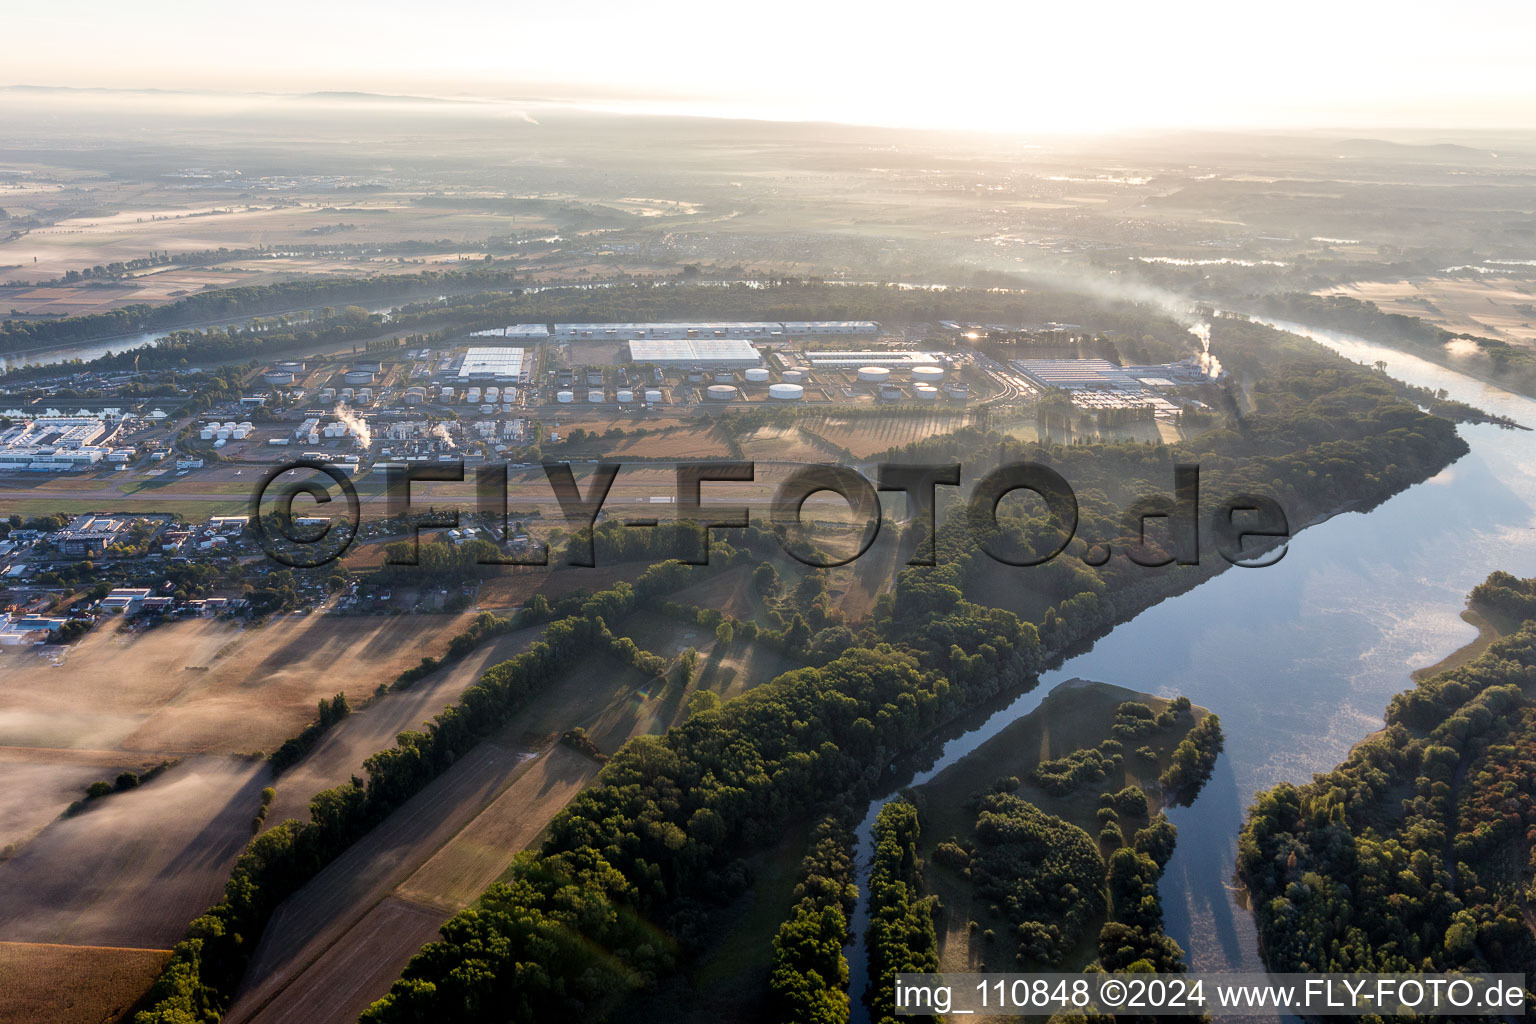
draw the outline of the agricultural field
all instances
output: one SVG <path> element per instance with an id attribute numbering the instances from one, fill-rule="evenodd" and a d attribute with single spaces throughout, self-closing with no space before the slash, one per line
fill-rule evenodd
<path id="1" fill-rule="evenodd" d="M 885 416 L 867 415 L 844 417 L 830 412 L 822 416 L 807 415 L 797 421 L 798 425 L 815 438 L 819 438 L 860 458 L 868 457 L 921 440 L 934 435 L 952 432 L 971 423 L 971 414 L 961 411 L 935 411 L 927 414 L 907 412 Z"/>
<path id="2" fill-rule="evenodd" d="M 1385 312 L 1424 319 L 1454 333 L 1467 333 L 1515 343 L 1536 345 L 1536 281 L 1488 276 L 1473 278 L 1427 278 L 1392 281 L 1363 281 L 1321 290 L 1318 294 L 1341 294 L 1363 301 L 1373 302 Z"/>
<path id="3" fill-rule="evenodd" d="M 469 904 L 506 870 L 517 853 L 535 843 L 548 821 L 597 774 L 597 763 L 567 747 L 556 746 L 543 755 L 527 759 L 515 770 L 510 782 L 492 802 L 395 889 L 372 906 L 333 942 L 313 942 L 248 990 L 225 1019 L 230 1022 L 255 1021 L 264 1024 L 314 1024 L 325 1021 L 349 1022 L 384 992 L 419 947 L 434 938 L 442 921 Z M 262 950 L 282 948 L 264 940 Z"/>
<path id="4" fill-rule="evenodd" d="M 250 837 L 250 823 L 259 805 L 260 790 L 271 778 L 263 762 L 229 757 L 193 757 L 137 788 L 100 798 L 78 814 L 56 820 L 0 865 L 0 902 L 7 910 L 0 922 L 0 941 L 169 949 L 184 934 L 187 923 L 218 899 L 236 855 Z"/>
<path id="5" fill-rule="evenodd" d="M 0 990 L 6 997 L 0 1001 L 0 1024 L 32 1024 L 41 1020 L 54 1024 L 115 1024 L 133 1007 L 169 958 L 169 950 L 0 942 Z M 71 984 L 61 989 L 56 980 L 68 976 Z"/>
<path id="6" fill-rule="evenodd" d="M 473 617 L 466 614 L 395 620 L 374 617 L 284 616 L 252 630 L 209 619 L 179 620 L 141 632 L 119 633 L 108 623 L 90 633 L 58 659 L 45 659 L 22 650 L 2 653 L 8 686 L 0 694 L 0 743 L 10 746 L 110 749 L 171 756 L 188 753 L 229 754 L 272 749 L 313 720 L 317 700 L 344 691 L 355 704 L 441 643 L 436 639 L 461 631 Z"/>
<path id="7" fill-rule="evenodd" d="M 597 763 L 555 742 L 563 730 L 580 725 L 601 751 L 613 751 L 633 736 L 661 732 L 683 720 L 690 696 L 704 688 L 728 698 L 796 666 L 789 659 L 764 647 L 739 640 L 721 651 L 713 636 L 650 613 L 640 613 L 615 631 L 670 659 L 689 645 L 702 653 L 696 677 L 686 686 L 674 679 L 652 679 L 602 653 L 592 654 L 529 706 L 494 739 L 483 744 L 347 852 L 286 903 L 267 930 L 229 1021 L 348 1021 L 382 993 L 422 942 L 430 940 L 443 919 L 465 906 L 508 867 L 514 854 L 535 841 L 549 819 L 597 773 Z M 463 687 L 484 667 L 511 654 L 501 645 L 416 684 L 438 698 Z M 310 756 L 329 765 L 323 772 L 303 762 L 278 783 L 297 793 L 338 774 L 342 761 L 328 739 Z M 350 736 L 346 748 L 366 746 Z M 730 580 L 724 589 L 739 588 L 742 580 Z M 335 729 L 339 739 L 350 720 Z"/>

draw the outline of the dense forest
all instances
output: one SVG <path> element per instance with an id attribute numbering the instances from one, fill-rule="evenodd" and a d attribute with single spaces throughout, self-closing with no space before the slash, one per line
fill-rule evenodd
<path id="1" fill-rule="evenodd" d="M 870 922 L 866 938 L 868 952 L 870 985 L 868 992 L 871 1020 L 876 1024 L 898 1024 L 902 1021 L 933 1021 L 930 1017 L 897 1016 L 894 1003 L 895 977 L 898 973 L 930 973 L 938 971 L 937 940 L 933 917 L 933 897 L 923 896 L 917 850 L 921 829 L 917 807 L 903 799 L 887 803 L 879 813 L 873 830 L 874 850 L 870 873 Z"/>
<path id="2" fill-rule="evenodd" d="M 849 926 L 858 894 L 853 877 L 853 835 L 847 828 L 830 816 L 818 824 L 799 870 L 795 893 L 796 903 L 773 939 L 768 1011 L 769 1019 L 784 1024 L 846 1024 L 849 1018 L 848 965 L 843 949 L 851 937 Z"/>
<path id="3" fill-rule="evenodd" d="M 1304 785 L 1282 785 L 1258 795 L 1240 841 L 1239 871 L 1252 896 L 1267 964 L 1277 971 L 1528 971 L 1536 956 L 1530 923 L 1536 883 L 1536 623 L 1529 619 L 1466 664 L 1424 679 L 1391 701 L 1383 730 L 1357 746 L 1342 765 Z M 1496 572 L 1478 592 L 1518 611 L 1536 590 L 1536 582 Z"/>

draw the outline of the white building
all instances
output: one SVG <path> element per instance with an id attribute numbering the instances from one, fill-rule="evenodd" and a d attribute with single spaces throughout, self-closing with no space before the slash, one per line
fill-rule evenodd
<path id="1" fill-rule="evenodd" d="M 761 365 L 762 356 L 751 342 L 743 339 L 701 339 L 631 340 L 628 345 L 630 361 L 672 368 L 747 368 Z"/>

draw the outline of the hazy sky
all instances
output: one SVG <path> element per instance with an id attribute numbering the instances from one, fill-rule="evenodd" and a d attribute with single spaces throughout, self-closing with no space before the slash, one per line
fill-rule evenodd
<path id="1" fill-rule="evenodd" d="M 1536 3 L 1313 0 L 1257 4 L 1239 1 L 1040 3 L 1000 0 L 951 3 L 786 1 L 748 5 L 721 0 L 525 4 L 471 0 L 264 0 L 240 5 L 198 0 L 76 0 L 66 4 L 6 4 L 3 84 L 305 91 L 319 89 L 576 100 L 591 105 L 714 114 L 992 130 L 1092 131 L 1183 126 L 1536 126 Z"/>

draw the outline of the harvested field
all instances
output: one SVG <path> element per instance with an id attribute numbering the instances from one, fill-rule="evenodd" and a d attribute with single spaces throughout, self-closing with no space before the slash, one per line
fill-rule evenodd
<path id="1" fill-rule="evenodd" d="M 259 629 L 243 629 L 213 620 L 198 619 L 173 622 L 142 633 L 119 635 L 109 626 L 92 631 L 57 665 L 30 652 L 2 653 L 8 685 L 0 694 L 0 743 L 13 746 L 111 748 L 144 753 L 227 753 L 272 749 L 313 721 L 317 700 L 344 691 L 356 702 L 428 653 L 435 653 L 473 617 L 465 615 L 400 618 L 293 616 L 280 618 Z"/>
<path id="2" fill-rule="evenodd" d="M 0 775 L 5 781 L 0 790 L 0 853 L 12 847 L 18 847 L 55 819 L 72 803 L 83 798 L 87 787 L 99 780 L 112 780 L 124 770 L 139 772 L 150 766 L 136 758 L 120 758 L 110 752 L 98 752 L 95 760 L 69 758 L 61 761 L 49 750 L 0 748 Z"/>
<path id="3" fill-rule="evenodd" d="M 1383 312 L 1419 317 L 1454 333 L 1468 333 L 1528 345 L 1536 344 L 1536 282 L 1498 277 L 1482 277 L 1474 279 L 1432 277 L 1412 280 L 1358 282 L 1325 290 L 1319 294 L 1344 294 L 1357 299 L 1376 303 Z"/>
<path id="4" fill-rule="evenodd" d="M 362 1010 L 382 996 L 420 946 L 434 938 L 442 921 L 468 905 L 509 867 L 515 855 L 535 842 L 547 824 L 597 773 L 597 763 L 565 746 L 557 746 L 520 767 L 512 781 L 486 808 L 385 899 L 352 916 L 355 924 L 333 941 L 317 949 L 313 943 L 288 967 L 273 975 L 268 983 L 251 987 L 225 1020 L 304 1024 L 353 1021 Z"/>
<path id="5" fill-rule="evenodd" d="M 301 973 L 323 951 L 338 942 L 368 910 L 408 877 L 492 802 L 525 765 L 531 755 L 494 742 L 482 743 L 339 857 L 278 908 L 267 927 L 246 974 L 242 995 L 227 1021 L 245 1019 Z"/>
<path id="6" fill-rule="evenodd" d="M 187 923 L 218 899 L 236 855 L 250 837 L 250 824 L 270 775 L 263 764 L 233 758 L 193 757 L 139 788 L 102 798 L 81 814 L 55 821 L 0 866 L 0 941 L 33 942 L 168 948 L 183 936 Z"/>
<path id="7" fill-rule="evenodd" d="M 426 943 L 435 939 L 447 913 L 391 895 L 374 905 L 348 932 L 324 950 L 300 976 L 291 979 L 286 987 L 263 994 L 269 1001 L 261 1005 L 243 999 L 224 1017 L 225 1024 L 242 1024 L 253 1021 L 270 1024 L 352 1024 L 363 1010 L 385 994 L 408 962 Z"/>
<path id="8" fill-rule="evenodd" d="M 0 1024 L 115 1024 L 143 996 L 169 957 L 169 950 L 0 942 Z"/>
<path id="9" fill-rule="evenodd" d="M 461 693 L 480 678 L 486 669 L 521 652 L 542 632 L 542 626 L 510 633 L 478 648 L 462 660 L 419 681 L 407 689 L 390 692 L 331 728 L 301 762 L 282 774 L 275 784 L 278 794 L 270 807 L 267 822 L 274 825 L 289 818 L 308 819 L 308 804 L 316 792 L 344 783 L 354 774 L 363 775 L 363 761 L 377 751 L 394 746 L 396 736 L 402 731 L 418 728 L 444 708 L 457 702 Z"/>
<path id="10" fill-rule="evenodd" d="M 508 869 L 515 854 L 533 844 L 554 814 L 596 777 L 599 767 L 597 762 L 565 745 L 558 744 L 536 759 L 473 821 L 442 848 L 398 889 L 398 894 L 423 905 L 436 906 L 451 915 L 471 903 Z"/>
<path id="11" fill-rule="evenodd" d="M 819 463 L 825 461 L 828 453 L 823 446 L 813 441 L 796 427 L 764 427 L 741 440 L 742 456 L 749 459 L 768 459 L 809 463 Z"/>
<path id="12" fill-rule="evenodd" d="M 858 457 L 867 457 L 939 434 L 952 432 L 966 425 L 970 420 L 969 414 L 962 412 L 905 413 L 886 416 L 842 417 L 832 414 L 819 417 L 806 417 L 799 422 L 813 434 L 836 446 L 850 450 Z"/>
<path id="13" fill-rule="evenodd" d="M 694 427 L 681 427 L 642 437 L 623 439 L 614 444 L 604 443 L 603 447 L 606 457 L 617 460 L 628 458 L 660 459 L 731 458 L 729 446 L 723 437 L 707 422 Z"/>

